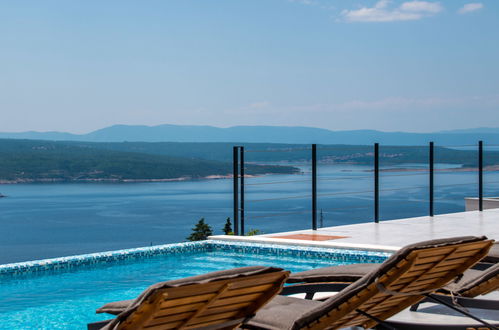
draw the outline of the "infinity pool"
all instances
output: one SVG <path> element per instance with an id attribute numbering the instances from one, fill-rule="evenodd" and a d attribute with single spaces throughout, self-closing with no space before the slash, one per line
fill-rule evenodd
<path id="1" fill-rule="evenodd" d="M 87 323 L 107 319 L 110 315 L 97 315 L 94 310 L 107 302 L 134 298 L 147 287 L 156 282 L 186 277 L 213 271 L 252 265 L 265 265 L 279 267 L 296 272 L 321 267 L 358 262 L 380 262 L 389 255 L 381 252 L 373 253 L 362 251 L 336 250 L 310 248 L 303 250 L 281 246 L 222 244 L 205 244 L 205 248 L 179 253 L 168 253 L 126 260 L 109 261 L 90 264 L 83 262 L 78 266 L 65 264 L 32 273 L 26 267 L 21 273 L 0 275 L 0 329 L 54 329 L 85 328 Z M 41 264 L 51 264 L 50 260 Z"/>

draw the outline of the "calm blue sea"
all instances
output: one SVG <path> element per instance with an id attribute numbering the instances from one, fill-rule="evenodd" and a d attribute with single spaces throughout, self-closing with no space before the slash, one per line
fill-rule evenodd
<path id="1" fill-rule="evenodd" d="M 203 216 L 213 228 L 215 234 L 220 234 L 226 218 L 232 216 L 232 179 L 180 182 L 103 184 L 99 183 L 77 184 L 32 184 L 0 185 L 0 193 L 9 196 L 0 200 L 0 264 L 14 262 L 110 250 L 184 241 L 194 224 Z M 310 168 L 302 166 L 304 173 L 299 175 L 272 175 L 246 179 L 246 229 L 258 229 L 266 233 L 310 228 Z M 322 212 L 322 226 L 329 226 L 372 221 L 373 206 L 372 197 L 373 181 L 371 167 L 347 165 L 319 165 L 318 205 Z M 427 174 L 417 170 L 424 169 L 419 165 L 407 164 L 401 167 L 413 170 L 382 172 L 381 179 L 381 218 L 385 220 L 426 215 L 428 211 Z M 435 178 L 436 190 L 436 214 L 464 211 L 464 196 L 477 196 L 477 172 L 453 172 L 443 171 L 437 173 Z M 485 196 L 498 195 L 499 172 L 485 172 Z M 450 168 L 440 164 L 438 168 Z M 281 199 L 294 196 L 298 198 Z"/>

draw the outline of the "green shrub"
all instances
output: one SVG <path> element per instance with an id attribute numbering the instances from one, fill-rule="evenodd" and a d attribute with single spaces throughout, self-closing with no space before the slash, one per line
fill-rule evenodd
<path id="1" fill-rule="evenodd" d="M 252 236 L 264 234 L 263 232 L 258 229 L 251 229 L 244 235 L 247 236 Z"/>
<path id="2" fill-rule="evenodd" d="M 204 222 L 204 218 L 201 218 L 194 228 L 192 228 L 192 232 L 190 236 L 186 238 L 190 241 L 196 241 L 205 240 L 210 236 L 213 234 L 212 229 L 209 225 Z"/>
<path id="3" fill-rule="evenodd" d="M 225 235 L 234 235 L 231 225 L 231 220 L 229 216 L 226 220 L 226 222 L 223 229 L 221 230 L 223 231 Z"/>

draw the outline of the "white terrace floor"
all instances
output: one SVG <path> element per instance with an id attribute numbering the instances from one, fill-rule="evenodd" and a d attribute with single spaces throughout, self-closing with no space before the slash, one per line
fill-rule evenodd
<path id="1" fill-rule="evenodd" d="M 483 235 L 499 241 L 499 209 L 490 209 L 482 212 L 474 211 L 413 218 L 384 221 L 378 224 L 372 223 L 367 223 L 321 228 L 316 231 L 304 230 L 247 237 L 235 236 L 213 236 L 212 239 L 223 240 L 296 245 L 331 247 L 340 247 L 354 249 L 394 251 L 408 244 L 431 239 L 468 235 L 479 236 Z M 417 323 L 430 323 L 436 326 L 442 324 L 472 324 L 477 328 L 482 325 L 449 310 L 445 307 L 437 306 L 433 304 L 425 303 L 420 307 L 419 312 L 413 312 L 406 310 L 398 314 L 393 319 Z M 494 310 L 484 310 L 468 309 L 474 314 L 488 321 L 497 323 L 499 319 L 499 312 Z M 499 299 L 499 292 L 496 291 L 482 298 L 495 300 Z"/>
<path id="2" fill-rule="evenodd" d="M 489 238 L 499 240 L 499 209 L 489 209 L 482 212 L 473 211 L 439 215 L 384 221 L 377 224 L 373 223 L 367 223 L 321 228 L 316 231 L 310 230 L 304 230 L 261 235 L 248 237 L 234 236 L 213 236 L 211 239 L 280 244 L 351 248 L 367 250 L 383 250 L 394 251 L 408 244 L 431 239 L 459 236 L 466 236 L 470 235 L 477 236 L 485 235 Z"/>

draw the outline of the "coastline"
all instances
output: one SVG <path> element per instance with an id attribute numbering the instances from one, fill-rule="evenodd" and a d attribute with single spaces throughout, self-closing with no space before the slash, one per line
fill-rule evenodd
<path id="1" fill-rule="evenodd" d="M 229 179 L 233 177 L 231 173 L 230 175 L 211 175 L 200 177 L 188 177 L 190 176 L 183 177 L 159 179 L 129 179 L 107 178 L 97 178 L 77 179 L 71 180 L 56 178 L 31 179 L 27 179 L 5 180 L 0 179 L 0 184 L 16 184 L 47 183 L 132 183 L 155 182 L 176 182 L 183 181 L 206 180 L 210 180 Z M 249 175 L 245 174 L 244 178 L 250 178 L 263 176 L 268 175 L 276 175 L 282 173 L 265 173 L 260 175 Z"/>
<path id="2" fill-rule="evenodd" d="M 226 175 L 212 175 L 196 177 L 188 176 L 172 178 L 152 179 L 132 179 L 110 178 L 95 178 L 73 179 L 50 178 L 30 179 L 22 179 L 8 180 L 0 179 L 0 184 L 32 184 L 37 183 L 41 184 L 46 183 L 135 183 L 158 182 L 177 182 L 184 181 L 209 180 L 230 179 L 234 177 L 231 173 Z M 425 168 L 387 168 L 383 169 L 380 169 L 380 172 L 426 172 L 429 170 Z M 459 168 L 448 168 L 434 169 L 435 172 L 445 172 L 451 170 L 454 172 L 474 172 L 479 170 L 475 167 L 461 167 Z M 266 176 L 266 175 L 291 174 L 301 174 L 299 173 L 262 173 L 264 174 L 253 175 L 245 174 L 245 178 L 250 178 Z M 484 166 L 483 171 L 499 171 L 499 165 L 490 165 L 488 166 Z M 373 169 L 365 169 L 364 172 L 373 172 Z"/>
<path id="3" fill-rule="evenodd" d="M 386 168 L 384 169 L 380 169 L 380 172 L 428 172 L 428 168 Z M 461 167 L 457 168 L 448 168 L 434 169 L 435 172 L 446 172 L 450 171 L 455 172 L 473 172 L 478 171 L 478 167 Z M 499 171 L 499 165 L 491 165 L 489 166 L 484 166 L 483 169 L 484 172 L 491 171 Z M 373 172 L 373 169 L 368 169 L 363 172 Z"/>

